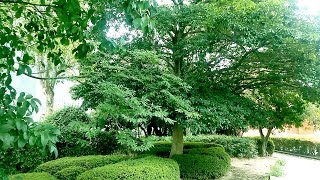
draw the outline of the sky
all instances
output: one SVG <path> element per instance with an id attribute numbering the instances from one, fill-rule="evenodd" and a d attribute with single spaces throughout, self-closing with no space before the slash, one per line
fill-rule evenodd
<path id="1" fill-rule="evenodd" d="M 306 11 L 307 14 L 314 15 L 320 15 L 320 0 L 298 0 L 298 6 L 302 8 Z"/>

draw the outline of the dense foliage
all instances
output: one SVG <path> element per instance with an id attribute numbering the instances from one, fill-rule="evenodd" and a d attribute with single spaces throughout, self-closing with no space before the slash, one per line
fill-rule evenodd
<path id="1" fill-rule="evenodd" d="M 1 167 L 5 170 L 6 174 L 10 174 L 23 173 L 32 171 L 39 165 L 54 158 L 53 156 L 47 153 L 45 153 L 38 147 L 27 147 L 29 146 L 19 149 L 10 148 L 6 150 L 2 151 L 0 151 L 0 167 Z"/>
<path id="2" fill-rule="evenodd" d="M 178 164 L 174 160 L 150 156 L 148 157 L 125 161 L 118 163 L 97 168 L 87 171 L 78 176 L 76 180 L 89 180 L 94 179 L 92 180 L 105 179 L 109 180 L 116 179 L 126 179 L 130 180 L 141 179 L 167 180 L 180 180 L 180 173 Z"/>
<path id="3" fill-rule="evenodd" d="M 60 136 L 59 135 L 60 141 L 56 145 L 59 152 L 59 157 L 75 156 L 96 155 L 105 155 L 110 154 L 117 150 L 122 149 L 118 144 L 116 139 L 114 138 L 116 134 L 114 131 L 106 132 L 99 129 L 82 129 L 69 127 L 63 129 Z"/>
<path id="4" fill-rule="evenodd" d="M 55 180 L 57 179 L 53 176 L 47 173 L 43 173 L 44 172 L 40 173 L 32 173 L 18 174 L 10 176 L 9 175 L 9 180 L 15 180 L 19 179 L 28 180 Z"/>
<path id="5" fill-rule="evenodd" d="M 183 154 L 183 141 L 184 129 L 189 128 L 193 133 L 216 132 L 221 131 L 236 135 L 250 126 L 259 129 L 268 128 L 270 132 L 274 128 L 281 128 L 287 124 L 300 125 L 302 121 L 299 117 L 303 110 L 305 101 L 316 101 L 319 96 L 318 60 L 318 47 L 317 42 L 319 38 L 315 33 L 317 22 L 298 17 L 295 2 L 279 1 L 258 1 L 244 0 L 242 1 L 193 1 L 189 3 L 182 1 L 175 1 L 169 6 L 160 6 L 153 16 L 155 32 L 144 35 L 134 30 L 125 35 L 124 40 L 130 36 L 133 40 L 121 41 L 120 48 L 105 54 L 101 53 L 81 62 L 80 74 L 86 76 L 74 90 L 75 98 L 84 98 L 84 107 L 97 109 L 97 118 L 105 125 L 144 132 L 148 136 L 152 130 L 157 135 L 172 135 L 172 154 Z M 261 147 L 265 155 L 266 144 L 270 134 L 261 134 Z M 136 150 L 146 150 L 133 145 L 134 141 L 120 138 L 121 144 L 128 144 Z M 136 138 L 140 135 L 134 133 L 130 135 Z M 137 140 L 136 145 L 142 143 Z"/>
<path id="6" fill-rule="evenodd" d="M 72 167 L 65 168 L 57 172 L 55 175 L 58 179 L 65 180 L 75 180 L 78 175 L 86 171 L 87 169 L 83 167 L 77 166 L 70 166 Z"/>
<path id="7" fill-rule="evenodd" d="M 46 123 L 49 123 L 61 128 L 61 127 L 65 127 L 69 125 L 70 123 L 75 121 L 76 122 L 90 123 L 91 120 L 90 120 L 89 116 L 85 113 L 83 109 L 76 107 L 72 107 L 66 107 L 62 109 L 56 111 L 52 114 L 49 115 L 45 120 Z"/>
<path id="8" fill-rule="evenodd" d="M 108 130 L 111 129 L 119 130 L 124 129 L 134 129 L 141 130 L 147 135 L 147 126 L 155 120 L 159 126 L 171 125 L 176 121 L 180 120 L 191 125 L 194 123 L 198 115 L 193 109 L 189 100 L 187 100 L 187 94 L 190 87 L 179 78 L 170 73 L 162 64 L 158 56 L 151 51 L 130 51 L 115 55 L 101 54 L 84 60 L 82 66 L 84 75 L 91 75 L 91 77 L 73 88 L 74 98 L 84 98 L 83 106 L 87 108 L 96 108 L 96 118 L 100 123 L 104 127 Z M 139 150 L 139 148 L 125 141 L 120 138 L 119 142 L 126 145 L 135 150 Z M 139 134 L 131 134 L 134 138 L 139 137 Z"/>
<path id="9" fill-rule="evenodd" d="M 40 101 L 32 96 L 23 92 L 19 93 L 12 85 L 12 77 L 14 73 L 18 76 L 25 75 L 33 77 L 31 65 L 35 63 L 35 56 L 30 52 L 35 51 L 44 54 L 45 58 L 54 65 L 62 64 L 61 51 L 60 47 L 66 46 L 74 42 L 77 44 L 69 49 L 75 57 L 80 58 L 84 56 L 90 51 L 94 49 L 91 39 L 99 39 L 99 48 L 101 49 L 112 44 L 107 39 L 104 32 L 109 27 L 108 23 L 110 19 L 114 20 L 117 14 L 145 32 L 152 29 L 150 19 L 153 9 L 157 4 L 153 1 L 139 1 L 135 0 L 109 1 L 92 0 L 88 1 L 68 0 L 56 0 L 52 1 L 38 0 L 13 1 L 1 0 L 0 5 L 0 98 L 0 147 L 1 151 L 9 148 L 19 149 L 27 146 L 25 145 L 42 147 L 43 151 L 48 151 L 58 157 L 58 152 L 55 145 L 57 141 L 57 137 L 60 133 L 59 130 L 51 125 L 44 125 L 33 122 L 32 115 L 39 110 Z M 0 167 L 0 175 L 3 176 L 2 169 L 4 167 Z M 45 66 L 44 62 L 40 63 Z"/>
<path id="10" fill-rule="evenodd" d="M 320 158 L 320 143 L 309 140 L 298 139 L 292 138 L 272 138 L 273 141 L 275 145 L 275 150 L 279 151 L 286 152 L 298 155 L 304 156 L 308 156 L 316 158 Z"/>

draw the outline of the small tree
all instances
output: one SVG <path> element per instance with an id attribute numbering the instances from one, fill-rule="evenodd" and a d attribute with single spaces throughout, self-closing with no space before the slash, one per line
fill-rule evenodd
<path id="1" fill-rule="evenodd" d="M 292 125 L 298 127 L 302 125 L 303 119 L 300 115 L 304 112 L 305 102 L 299 93 L 290 91 L 285 89 L 279 89 L 273 86 L 274 87 L 266 87 L 265 89 L 258 91 L 250 92 L 250 96 L 258 105 L 262 107 L 261 113 L 251 120 L 250 126 L 259 130 L 261 141 L 261 156 L 266 156 L 267 154 L 266 149 L 269 138 L 273 129 L 282 129 L 286 127 Z M 265 135 L 262 129 L 267 128 L 267 132 Z"/>
<path id="2" fill-rule="evenodd" d="M 304 113 L 302 114 L 302 118 L 309 123 L 309 125 L 313 126 L 316 130 L 319 130 L 320 128 L 320 109 L 319 105 L 311 103 L 308 103 L 306 106 Z"/>

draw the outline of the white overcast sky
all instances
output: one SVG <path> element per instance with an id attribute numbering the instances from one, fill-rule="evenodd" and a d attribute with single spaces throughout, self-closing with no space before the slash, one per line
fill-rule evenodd
<path id="1" fill-rule="evenodd" d="M 306 13 L 314 15 L 320 15 L 320 0 L 298 0 L 298 5 L 303 9 L 307 12 Z"/>

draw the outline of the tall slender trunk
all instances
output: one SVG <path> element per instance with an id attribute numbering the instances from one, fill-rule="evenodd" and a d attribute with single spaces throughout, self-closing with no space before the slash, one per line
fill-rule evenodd
<path id="1" fill-rule="evenodd" d="M 184 130 L 183 126 L 179 125 L 181 124 L 175 123 L 173 127 L 172 134 L 172 148 L 171 146 L 170 158 L 172 155 L 179 154 L 183 154 L 183 134 Z"/>
<path id="2" fill-rule="evenodd" d="M 182 73 L 183 59 L 179 53 L 180 47 L 175 45 L 178 45 L 183 35 L 183 31 L 181 31 L 177 30 L 179 31 L 175 33 L 175 37 L 172 39 L 172 43 L 173 43 L 175 47 L 172 50 L 173 70 L 174 74 L 178 77 L 182 77 Z M 170 157 L 177 154 L 183 154 L 183 145 L 184 127 L 178 122 L 176 122 L 173 127 L 172 132 L 172 145 L 170 155 Z"/>
<path id="3" fill-rule="evenodd" d="M 38 71 L 40 72 L 39 75 L 39 77 L 45 78 L 56 77 L 57 75 L 57 70 L 55 66 L 47 59 L 46 54 L 47 53 L 42 53 L 38 55 L 37 63 L 36 63 Z M 55 92 L 54 94 L 54 89 L 56 82 L 56 80 L 54 79 L 44 79 L 40 81 L 41 83 L 46 100 L 46 113 L 44 114 L 48 115 L 52 113 L 54 109 L 54 98 Z"/>
<path id="4" fill-rule="evenodd" d="M 45 88 L 46 105 L 46 115 L 52 114 L 54 109 L 54 88 L 50 87 L 52 88 L 47 87 L 48 88 Z"/>
<path id="5" fill-rule="evenodd" d="M 260 149 L 261 149 L 260 156 L 264 157 L 268 155 L 267 152 L 267 145 L 269 138 L 271 134 L 272 128 L 268 128 L 267 134 L 265 136 L 262 129 L 263 128 L 259 128 L 259 132 L 261 140 Z"/>

